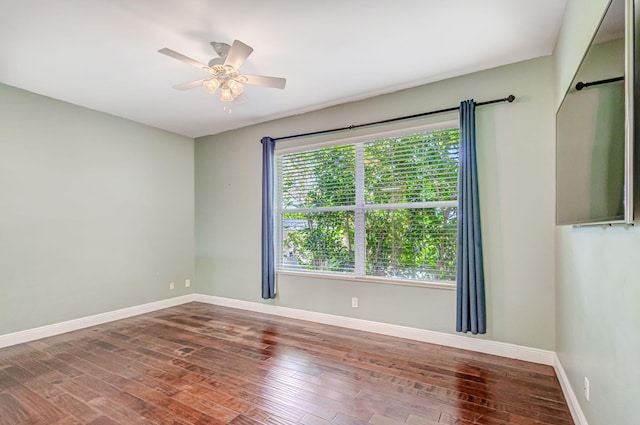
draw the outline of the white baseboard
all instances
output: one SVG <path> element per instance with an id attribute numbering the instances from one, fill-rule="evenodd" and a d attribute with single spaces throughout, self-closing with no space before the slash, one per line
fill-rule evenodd
<path id="1" fill-rule="evenodd" d="M 575 424 L 576 425 L 588 425 L 588 423 L 577 398 L 559 358 L 555 352 L 554 355 L 554 368 L 563 392 L 568 406 Z"/>
<path id="2" fill-rule="evenodd" d="M 0 335 L 0 348 L 6 347 L 56 335 L 126 318 L 174 306 L 194 301 L 194 294 L 190 294 L 181 296 L 107 312 L 62 322 L 7 334 Z"/>
<path id="3" fill-rule="evenodd" d="M 0 335 L 0 348 L 40 339 L 162 309 L 194 301 L 309 321 L 420 341 L 537 363 L 553 366 L 560 363 L 554 352 L 535 348 L 465 336 L 427 330 L 322 313 L 267 304 L 200 294 L 191 294 L 71 320 L 8 334 Z"/>
<path id="4" fill-rule="evenodd" d="M 200 294 L 194 294 L 194 301 L 258 312 L 354 329 L 437 344 L 489 354 L 553 366 L 556 357 L 554 352 L 545 350 L 465 336 L 376 322 L 360 319 L 315 312 L 267 304 Z"/>

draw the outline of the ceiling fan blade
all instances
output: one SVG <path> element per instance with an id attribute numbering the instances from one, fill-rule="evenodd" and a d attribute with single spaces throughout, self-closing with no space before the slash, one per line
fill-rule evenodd
<path id="1" fill-rule="evenodd" d="M 173 86 L 174 89 L 181 90 L 187 90 L 202 85 L 204 81 L 208 79 L 209 78 L 204 78 L 206 79 L 202 79 L 177 85 Z"/>
<path id="2" fill-rule="evenodd" d="M 195 60 L 175 51 L 168 48 L 161 48 L 158 52 L 166 55 L 196 67 L 210 73 L 210 68 L 207 66 L 198 62 Z"/>
<path id="3" fill-rule="evenodd" d="M 280 89 L 284 89 L 286 84 L 286 79 L 282 78 L 262 76 L 250 75 L 242 75 L 247 79 L 246 83 L 249 84 Z"/>
<path id="4" fill-rule="evenodd" d="M 234 40 L 234 41 L 227 55 L 224 65 L 229 65 L 237 70 L 245 61 L 254 49 L 238 40 Z"/>

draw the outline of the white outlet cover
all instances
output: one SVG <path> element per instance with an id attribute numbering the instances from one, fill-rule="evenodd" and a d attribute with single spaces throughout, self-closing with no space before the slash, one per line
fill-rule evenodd
<path id="1" fill-rule="evenodd" d="M 170 282 L 169 287 L 170 290 L 172 290 L 176 287 L 175 286 L 174 282 Z"/>
<path id="2" fill-rule="evenodd" d="M 185 287 L 190 287 L 191 283 L 189 279 L 185 280 Z"/>

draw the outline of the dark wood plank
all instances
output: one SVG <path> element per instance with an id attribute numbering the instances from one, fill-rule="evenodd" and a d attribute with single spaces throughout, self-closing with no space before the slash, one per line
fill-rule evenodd
<path id="1" fill-rule="evenodd" d="M 0 424 L 84 424 L 99 425 L 132 424 L 195 425 L 203 424 L 272 425 L 400 425 L 473 424 L 496 425 L 573 425 L 572 419 L 552 367 L 414 341 L 198 303 L 183 305 L 0 350 Z"/>
<path id="2" fill-rule="evenodd" d="M 4 393 L 0 393 L 0 424 L 4 425 L 21 424 L 33 421 L 32 415 L 25 406 L 23 406 L 12 394 Z"/>

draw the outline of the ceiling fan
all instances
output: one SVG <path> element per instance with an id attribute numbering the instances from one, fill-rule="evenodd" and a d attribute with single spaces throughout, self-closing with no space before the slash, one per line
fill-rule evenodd
<path id="1" fill-rule="evenodd" d="M 241 74 L 239 68 L 253 51 L 251 47 L 236 39 L 231 46 L 225 43 L 217 42 L 210 42 L 219 57 L 211 59 L 207 66 L 191 58 L 168 48 L 157 50 L 161 53 L 196 67 L 210 74 L 207 78 L 173 86 L 176 90 L 187 90 L 202 85 L 208 93 L 215 94 L 219 87 L 221 91 L 220 100 L 224 102 L 240 101 L 244 100 L 244 84 L 248 84 L 273 88 L 284 89 L 286 82 L 285 78 Z"/>

